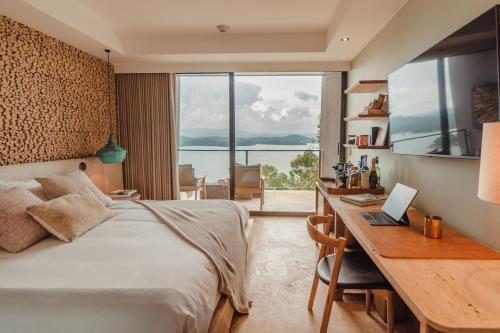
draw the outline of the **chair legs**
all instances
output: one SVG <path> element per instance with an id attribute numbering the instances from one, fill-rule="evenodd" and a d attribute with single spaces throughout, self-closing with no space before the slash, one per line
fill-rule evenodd
<path id="1" fill-rule="evenodd" d="M 394 291 L 390 290 L 383 292 L 386 299 L 387 308 L 386 309 L 387 316 L 386 333 L 394 333 Z M 321 324 L 320 333 L 326 333 L 329 323 L 332 307 L 335 300 L 335 290 L 331 290 L 329 288 L 324 310 Z M 312 311 L 319 280 L 319 277 L 315 274 L 309 298 L 308 306 L 308 310 Z M 371 312 L 372 298 L 373 295 L 371 290 L 367 290 L 365 296 L 365 311 L 369 316 Z"/>
<path id="2" fill-rule="evenodd" d="M 334 291 L 336 291 L 332 288 L 329 288 L 325 305 L 322 320 L 320 329 L 320 333 L 326 333 L 328 328 L 331 312 L 334 299 Z"/>
<path id="3" fill-rule="evenodd" d="M 365 299 L 365 310 L 368 315 L 370 315 L 371 311 L 372 298 L 372 294 L 371 290 L 366 290 Z"/>
<path id="4" fill-rule="evenodd" d="M 312 311 L 314 303 L 316 293 L 319 281 L 319 277 L 318 276 L 315 272 L 312 287 L 310 293 L 308 305 L 308 310 L 311 311 Z"/>
<path id="5" fill-rule="evenodd" d="M 387 333 L 393 333 L 394 331 L 394 295 L 395 291 L 389 290 L 387 292 Z"/>

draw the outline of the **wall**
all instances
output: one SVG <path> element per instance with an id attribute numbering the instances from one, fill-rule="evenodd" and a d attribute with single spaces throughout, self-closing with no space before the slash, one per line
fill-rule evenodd
<path id="1" fill-rule="evenodd" d="M 420 191 L 414 206 L 428 213 L 442 216 L 447 223 L 467 234 L 495 248 L 500 250 L 500 207 L 480 200 L 477 196 L 479 161 L 430 157 L 409 156 L 392 154 L 388 151 L 367 151 L 370 157 L 377 155 L 381 157 L 382 183 L 390 190 L 397 181 L 416 188 Z M 500 1 L 486 0 L 410 0 L 393 19 L 354 60 L 348 79 L 350 85 L 361 79 L 384 79 L 392 72 L 471 20 L 477 17 Z M 353 115 L 362 111 L 364 107 L 374 95 L 348 95 L 348 115 Z M 354 122 L 347 125 L 347 134 L 368 134 L 370 122 Z M 359 151 L 354 150 L 346 157 L 352 161 L 359 160 Z"/>
<path id="2" fill-rule="evenodd" d="M 108 68 L 105 62 L 69 45 L 3 16 L 0 17 L 0 165 L 67 159 L 93 156 L 98 148 L 105 144 L 109 135 L 110 118 L 108 103 Z M 111 67 L 112 86 L 111 109 L 115 111 L 114 77 Z M 112 119 L 117 119 L 114 111 Z"/>

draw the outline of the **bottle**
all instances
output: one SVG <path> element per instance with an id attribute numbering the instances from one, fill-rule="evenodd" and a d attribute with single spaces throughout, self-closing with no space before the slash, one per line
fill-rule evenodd
<path id="1" fill-rule="evenodd" d="M 376 171 L 378 180 L 377 181 L 377 187 L 380 187 L 381 185 L 381 173 L 379 165 L 379 158 L 377 155 L 376 160 Z"/>
<path id="2" fill-rule="evenodd" d="M 366 189 L 370 188 L 370 184 L 369 180 L 370 176 L 370 170 L 367 165 L 367 157 L 365 154 L 363 161 L 363 165 L 360 170 L 361 176 L 360 188 Z"/>
<path id="3" fill-rule="evenodd" d="M 378 178 L 376 170 L 376 160 L 374 157 L 371 162 L 371 170 L 369 176 L 369 187 L 373 189 L 376 188 L 377 188 Z"/>
<path id="4" fill-rule="evenodd" d="M 348 184 L 349 182 L 349 188 L 355 189 L 353 188 L 359 188 L 360 182 L 360 175 L 358 169 L 358 167 L 354 166 L 352 166 L 349 175 L 349 179 Z"/>

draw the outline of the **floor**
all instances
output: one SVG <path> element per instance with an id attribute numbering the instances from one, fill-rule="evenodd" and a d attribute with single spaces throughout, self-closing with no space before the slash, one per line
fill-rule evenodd
<path id="1" fill-rule="evenodd" d="M 263 211 L 283 211 L 306 212 L 313 212 L 315 209 L 315 191 L 298 191 L 276 190 L 265 190 L 265 202 L 263 207 Z M 260 198 L 257 197 L 250 200 L 237 200 L 244 204 L 251 211 L 260 211 Z M 189 193 L 181 192 L 181 200 L 194 200 L 194 192 Z"/>
<path id="2" fill-rule="evenodd" d="M 303 218 L 263 217 L 254 218 L 254 240 L 252 246 L 252 255 L 249 263 L 248 288 L 252 306 L 249 316 L 236 316 L 233 320 L 230 332 L 237 333 L 256 332 L 261 333 L 302 332 L 319 332 L 320 325 L 326 292 L 326 287 L 320 283 L 318 290 L 313 312 L 307 311 L 307 302 L 312 280 L 312 276 L 317 258 L 317 248 L 308 237 Z M 374 309 L 371 317 L 364 312 L 364 295 L 346 295 L 343 302 L 336 302 L 333 308 L 328 332 L 343 333 L 385 333 L 385 326 Z M 411 316 L 408 322 L 395 325 L 397 332 L 411 333 L 418 332 L 418 326 Z"/>

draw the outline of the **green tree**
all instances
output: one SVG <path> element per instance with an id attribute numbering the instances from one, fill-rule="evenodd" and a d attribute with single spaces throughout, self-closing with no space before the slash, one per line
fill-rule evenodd
<path id="1" fill-rule="evenodd" d="M 278 171 L 276 167 L 267 164 L 262 166 L 262 172 L 265 178 L 266 188 L 270 189 L 274 189 L 285 190 L 289 188 L 288 176 L 284 173 Z"/>
<path id="2" fill-rule="evenodd" d="M 299 155 L 293 160 L 291 162 L 291 170 L 289 173 L 289 184 L 292 188 L 297 189 L 301 189 L 305 190 L 314 189 L 316 180 L 318 179 L 318 173 L 319 157 L 311 151 L 305 151 L 303 154 Z"/>

